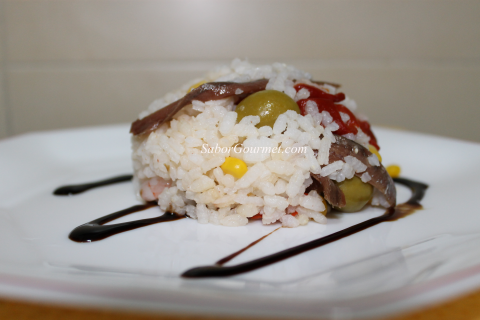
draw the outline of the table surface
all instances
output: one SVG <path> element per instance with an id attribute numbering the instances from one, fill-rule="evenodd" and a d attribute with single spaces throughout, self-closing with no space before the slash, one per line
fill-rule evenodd
<path id="1" fill-rule="evenodd" d="M 151 320 L 155 319 L 160 320 L 216 320 L 225 319 L 225 317 L 170 314 L 152 314 L 125 312 L 121 312 L 112 310 L 92 309 L 84 309 L 75 307 L 44 304 L 7 299 L 0 299 L 0 319 L 8 319 L 25 320 L 29 319 L 44 320 L 55 320 L 59 319 L 80 320 Z M 477 291 L 464 295 L 449 301 L 418 310 L 385 318 L 377 319 L 380 320 L 454 320 L 480 320 L 480 290 Z M 241 320 L 246 318 L 238 317 L 231 317 L 230 320 Z M 260 319 L 267 320 L 265 317 Z M 256 318 L 248 318 L 251 320 Z"/>

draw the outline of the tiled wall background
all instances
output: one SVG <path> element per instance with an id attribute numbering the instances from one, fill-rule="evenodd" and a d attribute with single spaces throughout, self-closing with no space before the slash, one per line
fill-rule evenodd
<path id="1" fill-rule="evenodd" d="M 248 57 L 253 63 L 284 61 L 309 71 L 318 79 L 341 83 L 345 92 L 357 101 L 362 111 L 369 116 L 373 124 L 401 127 L 412 130 L 465 139 L 480 141 L 480 1 L 458 1 L 330 0 L 165 0 L 159 1 L 123 0 L 0 0 L 0 138 L 30 131 L 129 122 L 153 100 L 220 63 L 227 63 L 234 57 Z"/>

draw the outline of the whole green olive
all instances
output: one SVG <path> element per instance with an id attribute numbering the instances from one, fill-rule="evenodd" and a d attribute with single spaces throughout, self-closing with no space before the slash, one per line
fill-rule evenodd
<path id="1" fill-rule="evenodd" d="M 282 92 L 274 90 L 263 90 L 250 95 L 238 104 L 235 111 L 236 111 L 238 115 L 237 120 L 239 121 L 246 116 L 258 115 L 260 118 L 260 123 L 256 125 L 259 128 L 263 126 L 268 126 L 273 127 L 274 124 L 279 115 L 284 113 L 289 110 L 293 110 L 300 114 L 300 110 L 296 102 L 289 96 Z"/>
<path id="2" fill-rule="evenodd" d="M 367 183 L 362 182 L 360 178 L 355 176 L 352 178 L 335 184 L 341 189 L 345 196 L 346 204 L 343 208 L 334 208 L 344 212 L 356 212 L 361 210 L 371 199 L 373 195 L 373 186 Z"/>

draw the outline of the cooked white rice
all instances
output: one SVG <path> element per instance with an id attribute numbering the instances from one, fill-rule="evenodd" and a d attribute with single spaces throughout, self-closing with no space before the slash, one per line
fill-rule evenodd
<path id="1" fill-rule="evenodd" d="M 306 188 L 312 183 L 310 172 L 340 180 L 350 178 L 362 168 L 354 157 L 328 165 L 329 148 L 335 137 L 330 133 L 338 128 L 328 113 L 319 113 L 315 106 L 307 106 L 308 115 L 302 116 L 291 110 L 279 116 L 273 127 L 254 127 L 260 120 L 258 116 L 246 116 L 238 124 L 232 97 L 222 100 L 203 102 L 195 101 L 175 115 L 174 119 L 147 135 L 134 136 L 132 140 L 134 173 L 138 190 L 157 184 L 156 178 L 160 177 L 169 183 L 155 199 L 163 210 L 171 210 L 179 214 L 186 214 L 202 223 L 210 223 L 228 226 L 242 226 L 248 223 L 248 218 L 261 212 L 263 224 L 270 224 L 278 221 L 288 228 L 307 224 L 310 219 L 320 223 L 326 223 L 324 201 L 314 190 L 305 195 Z M 308 97 L 307 89 L 296 93 L 293 80 L 310 84 L 310 75 L 291 66 L 277 63 L 272 65 L 255 66 L 245 61 L 234 60 L 230 67 L 221 67 L 208 74 L 202 81 L 222 81 L 245 82 L 265 78 L 270 80 L 266 88 L 281 91 L 296 100 Z M 246 174 L 239 179 L 224 173 L 220 167 L 228 156 L 242 160 L 249 166 Z M 142 118 L 175 101 L 185 95 L 193 82 L 185 85 L 182 89 L 152 103 L 146 111 L 139 114 Z M 237 153 L 233 147 L 241 145 L 246 148 L 267 147 L 296 148 L 305 152 L 288 153 L 262 152 Z M 348 97 L 342 104 L 354 110 L 357 106 Z M 321 89 L 335 95 L 336 88 L 324 84 Z M 205 144 L 220 151 L 224 147 L 224 152 L 206 153 Z M 354 139 L 365 145 L 365 139 L 360 131 Z M 318 156 L 314 156 L 314 149 L 318 151 Z M 362 181 L 370 178 L 363 175 Z"/>

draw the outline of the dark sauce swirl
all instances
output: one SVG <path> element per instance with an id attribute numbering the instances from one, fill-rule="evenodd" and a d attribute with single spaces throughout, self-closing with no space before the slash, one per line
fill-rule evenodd
<path id="1" fill-rule="evenodd" d="M 158 205 L 154 202 L 150 202 L 142 205 L 136 205 L 120 211 L 112 213 L 84 224 L 77 227 L 70 233 L 69 238 L 74 241 L 79 242 L 89 242 L 101 240 L 116 234 L 142 227 L 154 224 L 182 219 L 184 216 L 173 213 L 167 212 L 158 217 L 138 220 L 115 224 L 109 225 L 104 225 L 104 224 L 132 213 L 141 211 Z"/>
<path id="2" fill-rule="evenodd" d="M 218 277 L 230 276 L 255 270 L 289 258 L 310 250 L 314 249 L 366 229 L 382 222 L 397 220 L 422 208 L 421 202 L 429 185 L 403 178 L 393 178 L 395 182 L 409 187 L 412 192 L 410 199 L 406 202 L 390 208 L 382 215 L 368 220 L 324 237 L 266 256 L 240 264 L 232 266 L 222 266 L 226 263 L 279 229 L 278 228 L 241 249 L 230 255 L 217 261 L 215 265 L 196 267 L 184 272 L 181 276 L 187 278 Z M 69 238 L 77 242 L 88 242 L 101 240 L 119 233 L 154 224 L 182 219 L 186 216 L 168 212 L 158 217 L 109 225 L 105 224 L 118 218 L 156 206 L 153 201 L 142 205 L 136 205 L 91 221 L 77 227 L 70 233 Z M 90 189 L 131 180 L 133 175 L 124 175 L 87 184 L 63 186 L 54 191 L 54 195 L 69 195 L 81 193 Z"/>
<path id="3" fill-rule="evenodd" d="M 253 260 L 233 266 L 226 266 L 216 265 L 196 267 L 184 272 L 181 276 L 187 278 L 219 277 L 223 277 L 235 275 L 255 270 L 289 258 L 338 240 L 368 228 L 385 221 L 394 221 L 422 208 L 420 202 L 424 196 L 425 192 L 428 187 L 426 184 L 421 183 L 402 178 L 395 178 L 394 181 L 410 188 L 412 192 L 412 196 L 407 202 L 394 207 L 389 208 L 383 215 L 368 220 L 324 237 L 272 254 Z"/>
<path id="4" fill-rule="evenodd" d="M 257 244 L 276 231 L 282 228 L 280 227 L 254 241 L 245 247 L 231 254 L 226 257 L 221 259 L 215 263 L 215 265 L 220 266 L 226 263 L 245 251 L 253 246 Z"/>
<path id="5" fill-rule="evenodd" d="M 103 180 L 90 183 L 62 186 L 53 191 L 53 195 L 72 195 L 81 193 L 94 188 L 115 184 L 122 182 L 131 181 L 134 175 L 123 175 Z"/>

